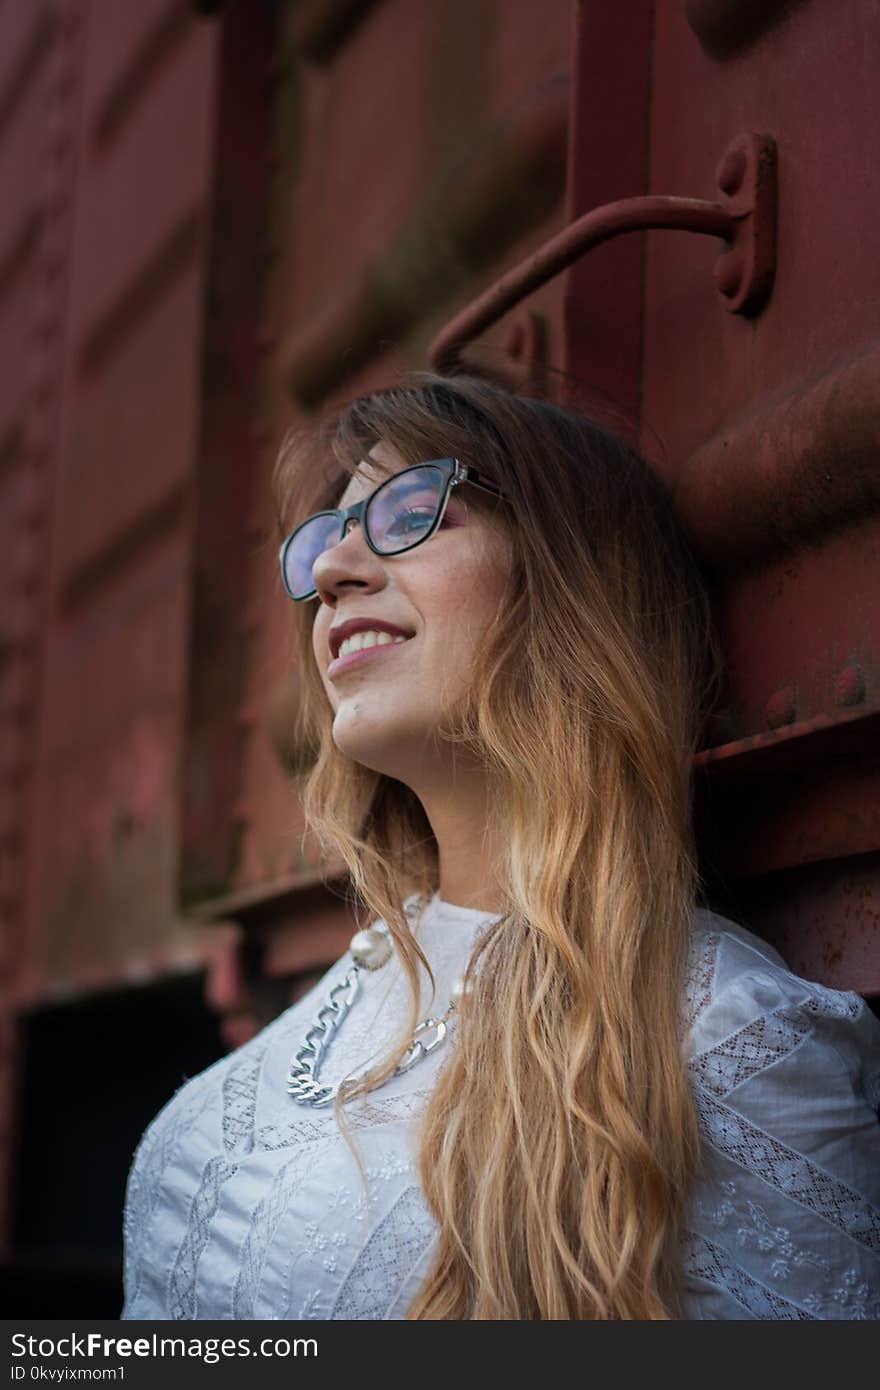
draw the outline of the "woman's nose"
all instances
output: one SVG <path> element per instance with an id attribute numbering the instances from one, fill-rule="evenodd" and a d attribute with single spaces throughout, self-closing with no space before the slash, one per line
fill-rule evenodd
<path id="1" fill-rule="evenodd" d="M 312 568 L 313 580 L 319 595 L 333 595 L 344 584 L 375 585 L 382 583 L 384 576 L 380 558 L 369 547 L 363 534 L 360 522 L 355 518 L 350 518 L 346 525 L 346 533 L 338 542 L 324 550 L 315 561 Z"/>

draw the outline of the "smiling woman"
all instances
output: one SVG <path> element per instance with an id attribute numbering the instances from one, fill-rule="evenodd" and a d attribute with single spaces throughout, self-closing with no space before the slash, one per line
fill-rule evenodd
<path id="1" fill-rule="evenodd" d="M 708 589 L 662 484 L 641 456 L 581 413 L 471 377 L 416 373 L 288 439 L 275 473 L 283 583 L 296 612 L 301 692 L 297 736 L 318 752 L 303 789 L 306 818 L 330 855 L 343 857 L 371 924 L 314 989 L 244 1047 L 183 1087 L 145 1134 L 133 1166 L 126 1205 L 126 1317 L 536 1319 L 856 1318 L 880 1316 L 880 1028 L 861 998 L 798 979 L 764 941 L 704 905 L 695 847 L 690 769 L 722 677 Z"/>

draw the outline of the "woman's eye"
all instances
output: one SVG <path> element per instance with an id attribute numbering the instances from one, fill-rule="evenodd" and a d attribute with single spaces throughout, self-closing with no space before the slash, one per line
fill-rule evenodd
<path id="1" fill-rule="evenodd" d="M 415 530 L 423 529 L 433 516 L 433 508 L 429 507 L 422 508 L 416 507 L 410 507 L 403 512 L 398 513 L 395 524 L 397 528 Z M 455 517 L 450 515 L 447 509 L 440 523 L 440 528 L 457 525 Z"/>
<path id="2" fill-rule="evenodd" d="M 413 533 L 425 530 L 432 516 L 432 509 L 412 507 L 407 509 L 403 512 L 398 514 L 395 525 L 395 529 L 400 532 L 409 532 Z"/>

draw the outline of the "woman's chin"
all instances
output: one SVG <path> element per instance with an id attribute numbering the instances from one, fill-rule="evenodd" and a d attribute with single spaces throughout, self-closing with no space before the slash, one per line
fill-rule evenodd
<path id="1" fill-rule="evenodd" d="M 333 740 L 338 750 L 354 761 L 374 771 L 411 785 L 410 776 L 420 760 L 417 754 L 408 752 L 406 741 L 399 729 L 382 720 L 371 726 L 362 712 L 352 719 L 342 705 L 337 712 L 333 727 Z"/>

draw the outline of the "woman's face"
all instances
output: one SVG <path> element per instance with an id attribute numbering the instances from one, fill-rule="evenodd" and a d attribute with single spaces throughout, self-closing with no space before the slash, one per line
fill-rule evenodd
<path id="1" fill-rule="evenodd" d="M 351 524 L 344 538 L 320 556 L 312 569 L 319 600 L 312 633 L 313 651 L 334 714 L 333 735 L 338 748 L 362 764 L 404 782 L 416 791 L 453 759 L 453 745 L 431 737 L 467 691 L 480 641 L 499 605 L 512 561 L 510 541 L 500 522 L 472 506 L 473 489 L 465 485 L 451 490 L 443 521 L 430 539 L 408 552 L 386 557 L 375 554 L 367 545 L 358 524 Z M 355 618 L 381 619 L 412 635 L 405 642 L 378 647 L 369 656 L 331 674 L 330 629 Z M 337 504 L 344 507 L 368 494 L 386 476 L 408 465 L 392 445 L 380 441 L 352 477 Z"/>

